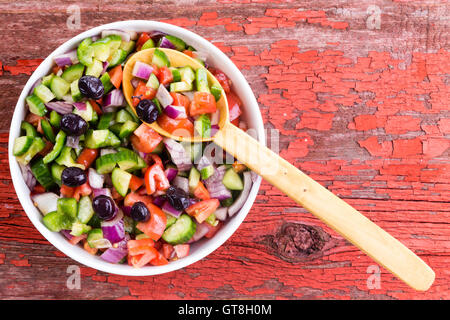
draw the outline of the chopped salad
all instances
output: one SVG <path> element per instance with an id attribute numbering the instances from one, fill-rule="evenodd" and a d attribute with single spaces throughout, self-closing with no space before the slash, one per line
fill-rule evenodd
<path id="1" fill-rule="evenodd" d="M 179 38 L 159 32 L 132 32 L 106 29 L 100 36 L 84 39 L 75 50 L 54 58 L 55 64 L 51 72 L 36 83 L 25 101 L 29 111 L 21 125 L 22 133 L 14 142 L 13 153 L 19 163 L 33 202 L 43 215 L 42 222 L 49 230 L 62 233 L 74 245 L 80 245 L 89 253 L 111 263 L 126 263 L 137 268 L 149 265 L 163 265 L 188 255 L 191 244 L 203 238 L 212 238 L 226 220 L 240 210 L 248 196 L 252 183 L 251 171 L 234 159 L 230 164 L 223 164 L 224 152 L 220 151 L 213 157 L 203 152 L 211 143 L 182 143 L 161 136 L 146 124 L 156 121 L 162 128 L 171 133 L 183 129 L 186 135 L 212 135 L 218 120 L 216 105 L 223 88 L 228 100 L 231 121 L 245 130 L 245 124 L 240 120 L 241 102 L 231 90 L 231 82 L 222 71 L 207 66 L 205 56 Z M 194 71 L 191 67 L 173 68 L 162 50 L 155 49 L 152 64 L 136 63 L 133 72 L 135 89 L 133 103 L 136 113 L 126 104 L 122 91 L 122 71 L 126 59 L 136 51 L 154 47 L 179 50 L 198 60 L 205 67 Z M 206 77 L 207 67 L 216 77 L 222 87 L 210 86 Z"/>

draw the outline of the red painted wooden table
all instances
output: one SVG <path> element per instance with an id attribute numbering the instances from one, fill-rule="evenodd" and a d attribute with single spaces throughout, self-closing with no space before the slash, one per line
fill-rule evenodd
<path id="1" fill-rule="evenodd" d="M 61 1 L 1 1 L 0 6 L 1 36 L 0 49 L 0 252 L 0 298 L 118 299 L 241 299 L 450 299 L 450 227 L 450 163 L 449 159 L 450 129 L 450 96 L 449 7 L 445 1 L 294 1 L 234 0 L 212 1 L 177 1 L 110 1 L 77 3 Z M 60 44 L 82 31 L 103 23 L 129 19 L 154 19 L 185 27 L 211 40 L 229 56 L 242 71 L 255 93 L 267 128 L 277 128 L 280 135 L 280 154 L 354 206 L 421 256 L 436 271 L 436 281 L 427 293 L 415 292 L 382 269 L 379 278 L 374 277 L 378 268 L 372 260 L 268 184 L 263 183 L 258 197 L 246 220 L 225 244 L 205 259 L 182 270 L 159 276 L 134 278 L 107 274 L 79 265 L 49 244 L 32 225 L 21 208 L 12 185 L 7 158 L 7 144 L 10 121 L 17 98 L 29 76 L 45 57 Z M 67 286 L 71 265 L 79 266 L 82 274 L 79 290 Z"/>

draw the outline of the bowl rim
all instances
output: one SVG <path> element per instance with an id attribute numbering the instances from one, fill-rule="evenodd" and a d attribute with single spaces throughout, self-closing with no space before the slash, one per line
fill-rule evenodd
<path id="1" fill-rule="evenodd" d="M 262 117 L 257 101 L 246 79 L 233 62 L 218 48 L 213 44 L 199 35 L 187 29 L 166 23 L 152 20 L 124 20 L 101 25 L 87 30 L 76 35 L 59 46 L 46 57 L 32 74 L 22 90 L 14 110 L 9 133 L 8 146 L 8 157 L 11 177 L 22 176 L 21 170 L 12 152 L 14 141 L 20 134 L 20 124 L 25 114 L 25 99 L 34 83 L 48 73 L 53 63 L 53 57 L 66 52 L 74 48 L 76 44 L 85 38 L 99 35 L 102 30 L 113 29 L 131 30 L 139 32 L 155 30 L 159 30 L 182 38 L 187 42 L 191 44 L 195 43 L 197 50 L 199 45 L 207 50 L 213 58 L 221 61 L 221 69 L 227 69 L 233 73 L 223 71 L 233 79 L 233 87 L 237 86 L 241 94 L 236 93 L 241 100 L 246 100 L 244 104 L 244 113 L 251 114 L 258 140 L 265 146 L 265 135 Z M 50 231 L 43 224 L 41 220 L 42 215 L 32 202 L 30 192 L 23 179 L 12 179 L 17 196 L 26 214 L 32 223 L 45 239 L 60 251 L 78 263 L 108 273 L 129 276 L 146 276 L 162 274 L 181 269 L 202 259 L 218 248 L 233 235 L 247 215 L 253 205 L 261 184 L 262 177 L 258 176 L 253 184 L 249 195 L 241 210 L 228 220 L 225 226 L 212 238 L 198 243 L 200 247 L 192 254 L 163 266 L 147 266 L 139 269 L 123 264 L 112 264 L 102 260 L 97 256 L 91 255 L 78 246 L 71 245 L 62 234 Z M 245 99 L 240 98 L 245 92 Z"/>

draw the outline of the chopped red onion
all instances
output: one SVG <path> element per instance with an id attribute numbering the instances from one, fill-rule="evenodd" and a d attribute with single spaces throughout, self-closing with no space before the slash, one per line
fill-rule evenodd
<path id="1" fill-rule="evenodd" d="M 228 209 L 227 207 L 219 207 L 214 213 L 214 214 L 218 220 L 223 221 L 225 221 L 227 217 Z"/>
<path id="2" fill-rule="evenodd" d="M 127 248 L 121 247 L 112 247 L 110 248 L 109 248 L 104 252 L 100 255 L 100 258 L 110 263 L 116 264 L 120 262 L 123 258 L 127 256 L 128 252 Z"/>
<path id="3" fill-rule="evenodd" d="M 122 91 L 119 89 L 115 89 L 110 92 L 105 96 L 103 98 L 103 107 L 106 112 L 107 108 L 108 110 L 113 107 L 119 107 L 124 105 L 124 101 L 125 101 Z"/>
<path id="4" fill-rule="evenodd" d="M 167 35 L 166 33 L 159 31 L 152 31 L 150 32 L 149 33 L 149 34 L 152 39 L 155 43 L 158 43 L 161 38 L 166 35 Z"/>
<path id="5" fill-rule="evenodd" d="M 105 61 L 101 64 L 103 64 L 103 69 L 100 75 L 103 75 L 106 71 L 109 65 L 109 62 L 107 61 Z"/>
<path id="6" fill-rule="evenodd" d="M 38 79 L 33 85 L 30 90 L 29 95 L 33 94 L 35 88 L 42 83 L 42 79 Z"/>
<path id="7" fill-rule="evenodd" d="M 101 34 L 102 39 L 103 38 L 109 35 L 119 35 L 124 42 L 128 42 L 131 40 L 131 36 L 129 32 L 120 30 L 110 29 L 112 30 L 103 30 Z"/>
<path id="8" fill-rule="evenodd" d="M 73 236 L 69 233 L 71 233 L 71 230 L 61 230 L 60 233 L 64 235 L 68 240 L 70 240 L 75 236 Z"/>
<path id="9" fill-rule="evenodd" d="M 133 76 L 139 78 L 146 80 L 148 80 L 148 79 L 153 71 L 153 67 L 147 64 L 140 61 L 136 61 L 133 68 L 132 73 Z"/>
<path id="10" fill-rule="evenodd" d="M 136 88 L 138 85 L 140 80 L 138 79 L 133 77 L 131 80 L 131 83 L 134 88 Z"/>
<path id="11" fill-rule="evenodd" d="M 95 189 L 99 189 L 103 188 L 104 181 L 105 179 L 104 175 L 99 174 L 94 168 L 89 168 L 88 175 L 88 179 L 90 187 Z"/>
<path id="12" fill-rule="evenodd" d="M 232 121 L 236 119 L 241 115 L 241 111 L 240 108 L 235 108 L 231 106 L 229 106 L 229 117 L 230 121 Z"/>
<path id="13" fill-rule="evenodd" d="M 211 125 L 211 136 L 214 136 L 220 129 L 221 128 L 217 125 Z"/>
<path id="14" fill-rule="evenodd" d="M 177 218 L 181 215 L 182 211 L 178 210 L 177 210 L 171 206 L 169 202 L 167 200 L 163 205 L 161 209 L 162 209 L 162 211 Z"/>
<path id="15" fill-rule="evenodd" d="M 221 167 L 216 168 L 212 176 L 205 180 L 205 185 L 210 194 L 211 199 L 212 198 L 216 198 L 220 200 L 224 200 L 229 198 L 232 196 L 230 190 L 227 189 L 224 185 L 222 181 L 223 178 L 227 169 L 225 165 L 219 166 Z"/>
<path id="16" fill-rule="evenodd" d="M 159 47 L 161 48 L 176 49 L 175 45 L 170 42 L 165 36 L 163 37 L 162 37 L 159 43 Z"/>
<path id="17" fill-rule="evenodd" d="M 186 109 L 182 106 L 177 106 L 169 105 L 164 108 L 164 110 L 165 114 L 169 117 L 173 119 L 183 119 L 187 118 Z"/>
<path id="18" fill-rule="evenodd" d="M 46 192 L 44 193 L 36 194 L 31 197 L 32 200 L 34 204 L 44 216 L 49 213 L 57 210 L 57 201 L 60 197 L 56 194 L 51 192 Z"/>
<path id="19" fill-rule="evenodd" d="M 161 84 L 158 88 L 156 95 L 157 100 L 158 99 L 164 109 L 167 106 L 172 104 L 173 103 L 173 99 L 172 97 L 166 88 L 162 85 Z"/>
<path id="20" fill-rule="evenodd" d="M 100 195 L 104 195 L 107 196 L 112 197 L 112 195 L 110 189 L 106 188 L 102 188 L 98 189 L 92 188 L 93 190 L 93 196 L 94 198 Z"/>
<path id="21" fill-rule="evenodd" d="M 76 149 L 79 147 L 80 136 L 67 136 L 66 145 L 69 147 Z"/>
<path id="22" fill-rule="evenodd" d="M 186 257 L 189 254 L 190 246 L 189 244 L 179 244 L 174 246 L 174 252 L 175 252 L 177 257 L 180 258 Z"/>
<path id="23" fill-rule="evenodd" d="M 183 92 L 182 94 L 189 98 L 190 101 L 194 100 L 194 96 L 195 92 L 193 91 L 186 91 L 188 92 Z"/>
<path id="24" fill-rule="evenodd" d="M 190 155 L 188 155 L 186 151 L 182 145 L 174 140 L 169 138 L 165 138 L 163 141 L 171 157 L 173 163 L 177 166 L 178 170 L 182 171 L 186 171 L 190 169 L 192 166 Z"/>
<path id="25" fill-rule="evenodd" d="M 78 63 L 77 51 L 75 49 L 64 54 L 54 57 L 53 59 L 58 66 L 61 67 Z"/>
<path id="26" fill-rule="evenodd" d="M 189 192 L 189 185 L 188 178 L 179 176 L 176 176 L 173 181 L 173 185 L 183 190 L 187 193 Z"/>
<path id="27" fill-rule="evenodd" d="M 168 180 L 171 181 L 177 176 L 178 172 L 178 170 L 174 168 L 168 168 L 165 170 L 165 174 Z"/>
<path id="28" fill-rule="evenodd" d="M 212 163 L 210 159 L 207 156 L 203 155 L 198 162 L 197 167 L 197 168 L 199 171 L 208 166 L 212 165 Z"/>
<path id="29" fill-rule="evenodd" d="M 211 125 L 218 125 L 220 118 L 220 110 L 218 109 L 212 114 L 211 115 Z"/>
<path id="30" fill-rule="evenodd" d="M 26 165 L 26 166 L 19 163 L 19 166 L 21 170 L 24 180 L 29 189 L 31 190 L 35 187 L 36 183 L 36 180 L 33 174 L 29 165 Z"/>
<path id="31" fill-rule="evenodd" d="M 125 236 L 125 232 L 123 218 L 123 212 L 119 209 L 116 215 L 112 220 L 106 221 L 102 221 L 101 223 L 101 227 L 103 234 L 104 238 L 109 240 L 113 244 L 118 242 L 122 240 Z"/>
<path id="32" fill-rule="evenodd" d="M 153 198 L 153 204 L 154 204 L 159 207 L 162 207 L 165 201 L 165 197 L 163 196 L 158 196 Z"/>
<path id="33" fill-rule="evenodd" d="M 241 192 L 237 199 L 234 202 L 228 209 L 228 213 L 230 217 L 232 216 L 241 209 L 248 197 L 252 185 L 251 172 L 247 171 L 243 173 L 244 181 L 244 188 Z"/>
<path id="34" fill-rule="evenodd" d="M 44 105 L 49 109 L 53 110 L 60 114 L 64 114 L 71 113 L 73 109 L 73 107 L 72 103 L 65 102 L 61 101 L 57 101 L 53 102 L 49 102 Z"/>
<path id="35" fill-rule="evenodd" d="M 196 231 L 192 238 L 187 242 L 188 244 L 199 240 L 205 236 L 209 231 L 209 228 L 204 223 L 200 224 L 196 222 Z"/>

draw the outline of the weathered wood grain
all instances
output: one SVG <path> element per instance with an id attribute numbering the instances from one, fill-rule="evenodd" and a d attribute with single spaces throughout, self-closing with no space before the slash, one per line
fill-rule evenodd
<path id="1" fill-rule="evenodd" d="M 127 298 L 176 299 L 188 298 L 227 299 L 247 298 L 278 299 L 450 299 L 448 266 L 450 262 L 450 163 L 449 159 L 450 131 L 449 84 L 450 64 L 449 41 L 449 8 L 445 1 L 272 1 L 260 0 L 184 1 L 111 1 L 78 3 L 66 1 L 30 1 L 0 2 L 0 33 L 4 39 L 0 43 L 0 262 L 0 299 L 26 298 L 93 299 Z M 127 19 L 154 19 L 183 26 L 211 40 L 228 55 L 242 71 L 257 96 L 266 127 L 279 129 L 280 154 L 345 199 L 420 255 L 436 272 L 436 282 L 427 293 L 415 293 L 383 270 L 380 289 L 367 289 L 367 267 L 374 264 L 371 260 L 270 185 L 263 183 L 258 197 L 247 218 L 235 234 L 220 248 L 203 260 L 182 270 L 155 277 L 130 278 L 106 274 L 82 266 L 81 290 L 69 290 L 66 285 L 67 267 L 76 263 L 57 251 L 32 226 L 22 209 L 13 189 L 7 161 L 7 137 L 14 104 L 28 77 L 46 55 L 62 43 L 80 32 L 100 24 Z M 81 29 L 67 29 L 67 7 L 77 3 L 81 10 Z"/>

